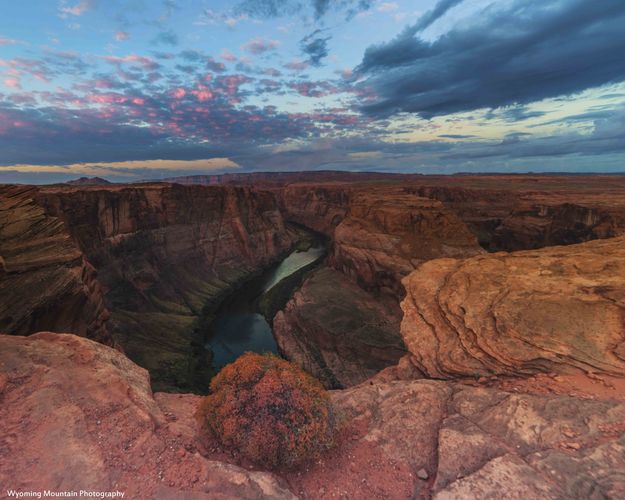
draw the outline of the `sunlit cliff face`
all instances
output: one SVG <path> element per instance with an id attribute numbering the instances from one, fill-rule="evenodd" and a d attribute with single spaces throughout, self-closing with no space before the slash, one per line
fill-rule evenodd
<path id="1" fill-rule="evenodd" d="M 197 173 L 253 170 L 332 169 L 439 172 L 475 171 L 614 171 L 622 169 L 625 152 L 625 30 L 625 4 L 620 0 L 589 2 L 578 0 L 337 0 L 235 0 L 229 1 L 63 0 L 7 3 L 0 21 L 0 182 L 56 182 L 87 174 L 128 181 Z"/>

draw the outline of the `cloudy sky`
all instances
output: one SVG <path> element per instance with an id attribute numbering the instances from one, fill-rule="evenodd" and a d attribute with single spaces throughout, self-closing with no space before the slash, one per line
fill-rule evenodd
<path id="1" fill-rule="evenodd" d="M 120 181 L 214 172 L 329 169 L 433 173 L 551 171 L 625 172 L 625 0 L 29 0 L 2 2 L 0 21 L 0 182 L 54 183 L 89 174 Z"/>

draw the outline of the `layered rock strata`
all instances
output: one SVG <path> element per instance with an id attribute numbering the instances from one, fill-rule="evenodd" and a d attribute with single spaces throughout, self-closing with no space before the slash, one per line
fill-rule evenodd
<path id="1" fill-rule="evenodd" d="M 304 184 L 293 184 L 282 189 L 278 195 L 287 218 L 326 234 L 333 239 L 329 263 L 368 291 L 390 295 L 400 299 L 403 295 L 401 280 L 423 261 L 443 256 L 464 257 L 483 253 L 476 238 L 462 221 L 439 201 L 424 198 L 396 186 L 357 185 L 329 184 L 314 187 Z"/>
<path id="2" fill-rule="evenodd" d="M 90 187 L 5 187 L 0 193 L 0 255 L 3 261 L 0 283 L 0 330 L 14 334 L 28 334 L 39 330 L 70 331 L 106 342 L 119 344 L 132 359 L 150 370 L 156 388 L 198 390 L 205 389 L 211 362 L 203 346 L 203 328 L 210 320 L 211 308 L 238 285 L 274 262 L 290 249 L 299 236 L 297 231 L 285 225 L 273 194 L 247 188 L 186 186 L 155 184 L 155 185 Z"/>
<path id="3" fill-rule="evenodd" d="M 341 388 L 357 385 L 388 366 L 396 364 L 406 351 L 399 333 L 400 313 L 396 303 L 392 300 L 380 301 L 372 297 L 335 270 L 324 266 L 310 275 L 285 308 L 276 315 L 273 322 L 274 335 L 281 352 L 286 358 L 300 366 L 320 380 L 328 388 Z"/>
<path id="4" fill-rule="evenodd" d="M 402 306 L 404 313 L 401 329 L 412 362 L 426 377 L 447 378 L 496 374 L 530 374 L 543 371 L 563 372 L 588 371 L 625 376 L 625 236 L 569 246 L 545 248 L 540 250 L 490 254 L 462 260 L 440 259 L 426 262 L 403 281 L 407 294 Z"/>
<path id="5" fill-rule="evenodd" d="M 405 294 L 400 280 L 425 261 L 441 257 L 466 257 L 483 253 L 475 237 L 458 217 L 437 201 L 395 192 L 372 194 L 360 190 L 351 197 L 348 215 L 334 230 L 334 242 L 330 259 L 331 265 L 356 282 L 365 290 L 401 298 Z"/>
<path id="6" fill-rule="evenodd" d="M 70 236 L 62 220 L 49 214 L 34 200 L 38 192 L 34 188 L 19 186 L 0 186 L 0 331 L 23 335 L 42 330 L 69 331 L 112 345 L 114 341 L 106 327 L 109 312 L 105 305 L 102 290 L 97 280 L 95 271 Z"/>
<path id="7" fill-rule="evenodd" d="M 247 188 L 159 185 L 72 190 L 45 191 L 37 198 L 47 211 L 63 219 L 80 248 L 97 269 L 111 312 L 110 329 L 131 358 L 150 370 L 157 388 L 184 388 L 196 390 L 208 381 L 210 361 L 204 355 L 202 326 L 209 323 L 211 310 L 222 297 L 243 281 L 271 264 L 290 249 L 298 235 L 286 227 L 272 194 Z"/>

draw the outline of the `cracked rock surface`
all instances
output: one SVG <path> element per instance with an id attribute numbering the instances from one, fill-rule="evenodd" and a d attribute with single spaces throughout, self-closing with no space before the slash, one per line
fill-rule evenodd
<path id="1" fill-rule="evenodd" d="M 373 379 L 353 388 L 331 393 L 341 425 L 335 448 L 325 456 L 295 471 L 278 475 L 257 470 L 199 435 L 193 415 L 200 398 L 193 395 L 158 394 L 154 397 L 149 387 L 147 372 L 111 348 L 75 336 L 43 333 L 28 337 L 0 336 L 0 482 L 24 489 L 47 487 L 126 490 L 131 498 L 179 498 L 184 491 L 188 498 L 433 498 L 623 498 L 625 494 L 625 404 L 617 400 L 595 400 L 563 395 L 530 395 L 444 381 Z"/>

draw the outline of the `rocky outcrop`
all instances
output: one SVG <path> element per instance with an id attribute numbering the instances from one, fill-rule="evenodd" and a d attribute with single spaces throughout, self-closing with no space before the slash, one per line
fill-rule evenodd
<path id="1" fill-rule="evenodd" d="M 323 381 L 326 387 L 336 388 L 353 386 L 398 360 L 405 350 L 399 337 L 397 305 L 404 292 L 401 280 L 424 261 L 442 256 L 465 257 L 483 253 L 475 237 L 464 223 L 438 201 L 403 192 L 402 188 L 350 186 L 339 184 L 330 184 L 312 187 L 304 184 L 294 184 L 282 189 L 278 195 L 287 218 L 327 234 L 332 240 L 328 264 L 339 273 L 326 269 L 315 272 L 283 310 L 274 319 L 274 333 L 283 354 Z"/>
<path id="2" fill-rule="evenodd" d="M 157 389 L 178 389 L 197 390 L 206 383 L 210 361 L 204 354 L 202 323 L 209 323 L 211 307 L 238 284 L 272 263 L 292 246 L 297 234 L 285 226 L 273 194 L 246 188 L 189 186 L 158 184 L 150 185 L 73 189 L 46 188 L 37 195 L 37 200 L 48 213 L 63 220 L 78 247 L 98 271 L 98 278 L 104 289 L 107 303 L 112 313 L 109 328 L 131 358 L 150 371 Z"/>
<path id="3" fill-rule="evenodd" d="M 237 466 L 204 458 L 195 431 L 178 423 L 173 415 L 162 410 L 152 396 L 148 373 L 118 352 L 99 344 L 70 335 L 40 333 L 26 338 L 0 336 L 0 422 L 0 482 L 4 490 L 31 491 L 122 491 L 126 498 L 191 498 L 195 499 L 260 498 L 295 499 L 276 477 L 268 473 L 248 471 Z"/>
<path id="4" fill-rule="evenodd" d="M 400 311 L 393 301 L 378 301 L 333 269 L 325 267 L 313 272 L 285 308 L 276 315 L 273 322 L 274 335 L 281 352 L 289 360 L 297 364 L 320 380 L 328 388 L 340 388 L 352 386 L 362 382 L 388 366 L 396 364 L 406 351 L 399 333 Z"/>
<path id="5" fill-rule="evenodd" d="M 498 253 L 461 260 L 441 259 L 427 262 L 404 280 L 407 295 L 402 304 L 404 314 L 401 329 L 413 363 L 425 376 L 437 378 L 447 378 L 496 374 L 529 374 L 544 371 L 567 373 L 578 371 L 590 371 L 623 376 L 625 372 L 625 293 L 625 236 L 575 245 L 512 253 Z"/>
<path id="6" fill-rule="evenodd" d="M 201 398 L 191 395 L 158 394 L 154 397 L 150 391 L 147 372 L 110 348 L 75 336 L 43 333 L 24 338 L 0 336 L 0 481 L 9 488 L 25 491 L 66 490 L 124 491 L 126 498 L 343 498 L 542 498 L 551 499 L 622 498 L 625 493 L 625 403 L 616 401 L 512 393 L 442 381 L 373 380 L 357 387 L 332 393 L 333 404 L 343 423 L 334 449 L 301 469 L 276 475 L 252 469 L 208 437 L 200 436 L 193 414 Z"/>
<path id="7" fill-rule="evenodd" d="M 475 237 L 461 220 L 437 201 L 395 192 L 372 193 L 360 191 L 351 196 L 348 215 L 336 228 L 330 261 L 331 265 L 359 284 L 363 289 L 400 298 L 405 294 L 400 280 L 424 261 L 442 257 L 466 257 L 483 253 Z"/>
<path id="8" fill-rule="evenodd" d="M 311 477 L 325 477 L 328 498 L 347 490 L 355 490 L 354 497 L 366 497 L 369 490 L 384 498 L 568 498 L 619 498 L 625 490 L 625 405 L 612 401 L 594 401 L 565 397 L 546 397 L 509 393 L 442 382 L 414 381 L 367 384 L 334 394 L 334 401 L 351 420 L 354 431 L 341 453 L 351 462 L 340 468 L 339 458 L 317 466 L 309 473 Z"/>
<path id="9" fill-rule="evenodd" d="M 69 331 L 110 344 L 115 343 L 105 326 L 109 315 L 95 271 L 71 238 L 62 220 L 48 214 L 35 201 L 37 189 L 20 186 L 2 186 L 0 190 L 0 332 L 22 335 L 42 330 L 62 332 Z"/>

